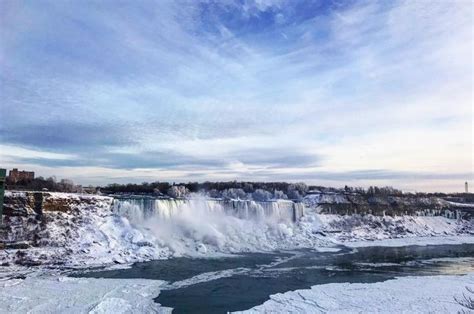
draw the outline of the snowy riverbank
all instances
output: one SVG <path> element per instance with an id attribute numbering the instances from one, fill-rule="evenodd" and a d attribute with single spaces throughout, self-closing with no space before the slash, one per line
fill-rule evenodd
<path id="1" fill-rule="evenodd" d="M 28 277 L 24 279 L 13 279 L 0 282 L 0 313 L 115 313 L 171 313 L 170 309 L 163 308 L 152 300 L 160 293 L 160 286 L 165 282 L 156 280 L 134 279 L 96 279 L 72 278 L 61 276 L 57 277 Z"/>
<path id="2" fill-rule="evenodd" d="M 238 313 L 350 313 L 356 312 L 367 313 L 454 313 L 466 310 L 456 302 L 455 298 L 462 298 L 463 293 L 467 292 L 465 288 L 467 286 L 474 288 L 474 273 L 463 276 L 440 276 L 418 277 L 405 277 L 371 284 L 353 283 L 336 283 L 313 286 L 309 289 L 298 290 L 270 296 L 270 300 L 247 311 Z"/>
<path id="3" fill-rule="evenodd" d="M 337 283 L 318 285 L 305 289 L 271 295 L 269 301 L 241 313 L 345 313 L 354 311 L 368 313 L 454 313 L 464 309 L 454 299 L 461 298 L 466 286 L 474 288 L 474 273 L 462 276 L 452 276 L 404 277 L 382 282 L 368 284 L 356 283 Z M 166 282 L 158 280 L 132 279 L 105 279 L 33 276 L 25 279 L 12 279 L 0 282 L 0 313 L 22 313 L 26 312 L 45 313 L 62 313 L 66 312 L 85 313 L 170 313 L 172 309 L 163 307 L 153 301 L 159 294 Z"/>
<path id="4" fill-rule="evenodd" d="M 416 246 L 437 245 L 443 245 L 470 244 L 474 244 L 474 235 L 459 235 L 451 236 L 447 236 L 419 237 L 409 237 L 395 238 L 376 240 L 362 240 L 347 242 L 344 243 L 344 245 L 352 248 L 373 246 L 392 247 L 398 247 L 416 245 Z"/>

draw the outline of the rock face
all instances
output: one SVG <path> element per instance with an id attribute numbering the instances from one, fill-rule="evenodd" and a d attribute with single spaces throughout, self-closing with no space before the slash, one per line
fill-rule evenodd
<path id="1" fill-rule="evenodd" d="M 35 192 L 12 192 L 8 191 L 5 196 L 4 223 L 1 230 L 0 239 L 6 250 L 0 250 L 0 264 L 13 263 L 23 265 L 66 265 L 73 266 L 117 263 L 155 258 L 159 258 L 161 252 L 148 243 L 143 234 L 131 227 L 126 219 L 113 214 L 111 206 L 113 199 L 108 197 L 61 193 Z"/>
<path id="2" fill-rule="evenodd" d="M 72 217 L 77 216 L 73 221 L 79 220 L 79 210 L 89 207 L 95 206 L 99 203 L 106 206 L 111 204 L 112 200 L 108 198 L 100 198 L 84 195 L 78 195 L 72 196 L 70 194 L 39 192 L 9 192 L 7 191 L 5 195 L 3 225 L 0 235 L 0 241 L 6 243 L 25 241 L 29 243 L 33 246 L 40 246 L 39 242 L 44 240 L 45 233 L 47 233 L 46 226 L 49 222 L 59 219 L 66 215 Z"/>
<path id="3" fill-rule="evenodd" d="M 48 260 L 60 260 L 59 255 L 57 259 L 50 255 L 61 254 L 66 257 L 71 251 L 68 247 L 71 237 L 77 236 L 74 232 L 80 224 L 84 222 L 84 217 L 79 212 L 92 207 L 96 210 L 98 206 L 104 210 L 111 204 L 111 200 L 78 195 L 74 196 L 58 193 L 36 192 L 13 192 L 7 191 L 5 195 L 3 222 L 0 234 L 0 240 L 8 250 L 3 251 L 1 257 L 4 261 L 13 261 L 18 264 L 27 265 L 38 265 Z M 41 250 L 48 247 L 60 248 L 60 250 Z"/>
<path id="4" fill-rule="evenodd" d="M 368 214 L 379 216 L 395 216 L 408 215 L 417 216 L 421 215 L 426 216 L 444 216 L 450 218 L 468 218 L 473 217 L 474 209 L 474 204 L 465 204 L 452 202 L 436 197 L 396 196 L 381 196 L 365 197 L 356 193 L 317 193 L 308 195 L 304 199 L 305 207 L 317 209 L 321 213 L 345 215 L 359 214 L 363 215 Z"/>

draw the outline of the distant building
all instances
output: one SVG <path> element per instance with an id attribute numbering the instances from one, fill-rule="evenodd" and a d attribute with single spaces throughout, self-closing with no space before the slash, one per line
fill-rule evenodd
<path id="1" fill-rule="evenodd" d="M 467 180 L 465 183 L 465 193 L 469 193 L 468 184 Z"/>
<path id="2" fill-rule="evenodd" d="M 34 172 L 24 171 L 20 171 L 16 168 L 13 169 L 9 171 L 8 181 L 13 184 L 16 184 L 17 182 L 26 181 L 31 181 L 34 179 L 35 175 L 35 173 Z"/>

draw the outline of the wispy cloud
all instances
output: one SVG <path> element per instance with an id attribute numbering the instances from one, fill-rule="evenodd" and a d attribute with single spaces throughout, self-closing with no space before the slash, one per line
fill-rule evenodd
<path id="1" fill-rule="evenodd" d="M 383 179 L 400 186 L 432 189 L 433 173 L 442 181 L 434 188 L 451 190 L 464 174 L 472 173 L 472 4 L 467 1 L 397 1 L 391 2 L 261 1 L 139 1 L 118 3 L 111 1 L 68 2 L 46 1 L 1 3 L 0 34 L 0 87 L 1 107 L 0 144 L 28 150 L 21 156 L 3 153 L 2 162 L 7 166 L 23 166 L 46 172 L 57 173 L 87 181 L 77 170 L 106 182 L 113 180 L 121 168 L 125 178 L 143 177 L 142 170 L 160 180 L 231 178 L 263 179 L 262 172 L 270 171 L 274 178 L 299 178 L 315 182 L 323 180 L 314 173 L 338 176 L 339 172 L 363 174 L 347 176 L 348 184 L 370 184 L 381 179 L 372 169 L 383 169 L 389 173 L 431 173 L 406 183 L 392 176 Z M 71 156 L 75 158 L 57 158 L 49 153 Z"/>

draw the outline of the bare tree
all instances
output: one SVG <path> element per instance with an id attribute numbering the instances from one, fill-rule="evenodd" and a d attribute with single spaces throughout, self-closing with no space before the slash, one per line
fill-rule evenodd
<path id="1" fill-rule="evenodd" d="M 256 189 L 255 192 L 252 193 L 252 197 L 254 201 L 267 201 L 271 199 L 273 195 L 269 192 L 262 189 Z"/>
<path id="2" fill-rule="evenodd" d="M 180 198 L 185 197 L 188 193 L 189 192 L 184 185 L 174 185 L 170 187 L 167 192 L 168 196 L 169 196 L 173 198 Z"/>
<path id="3" fill-rule="evenodd" d="M 464 308 L 466 308 L 460 313 L 473 313 L 470 311 L 474 311 L 474 289 L 467 286 L 466 285 L 467 294 L 463 293 L 462 297 L 458 298 L 459 297 L 454 297 L 455 301 L 459 304 Z"/>

